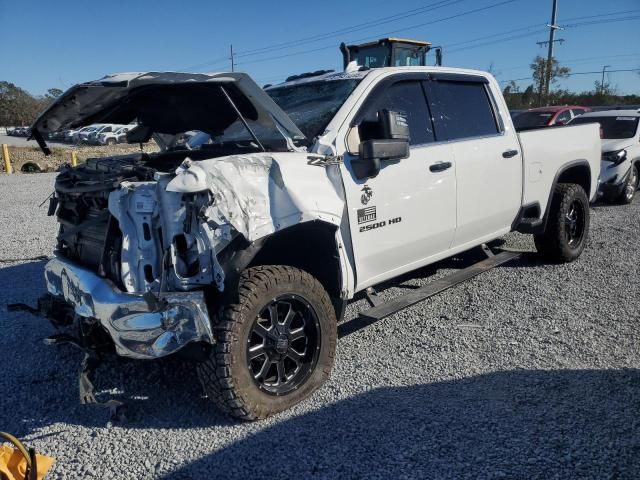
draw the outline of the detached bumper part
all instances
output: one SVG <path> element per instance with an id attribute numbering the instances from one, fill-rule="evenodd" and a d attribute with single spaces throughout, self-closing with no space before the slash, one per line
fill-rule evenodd
<path id="1" fill-rule="evenodd" d="M 610 199 L 619 197 L 623 192 L 626 186 L 629 176 L 631 173 L 630 167 L 624 174 L 620 175 L 617 173 L 605 180 L 599 183 L 599 195 Z"/>
<path id="2" fill-rule="evenodd" d="M 49 295 L 64 301 L 72 307 L 78 316 L 97 319 L 112 339 L 118 354 L 125 357 L 139 359 L 151 359 L 163 357 L 177 352 L 192 342 L 214 343 L 210 322 L 202 292 L 167 292 L 159 294 L 160 302 L 147 302 L 142 294 L 123 293 L 108 280 L 100 277 L 93 272 L 77 265 L 67 259 L 56 257 L 45 266 L 45 279 Z"/>

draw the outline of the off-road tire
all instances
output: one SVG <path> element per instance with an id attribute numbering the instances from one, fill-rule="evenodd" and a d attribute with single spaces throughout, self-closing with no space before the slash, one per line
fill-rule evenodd
<path id="1" fill-rule="evenodd" d="M 630 173 L 624 188 L 620 195 L 615 202 L 623 205 L 632 203 L 640 181 L 640 177 L 637 165 L 632 165 Z"/>
<path id="2" fill-rule="evenodd" d="M 106 144 L 109 146 L 112 146 L 116 144 L 118 142 L 114 139 L 108 139 Z"/>
<path id="3" fill-rule="evenodd" d="M 546 260 L 559 263 L 565 263 L 574 261 L 580 256 L 585 247 L 588 235 L 590 219 L 589 200 L 583 188 L 576 184 L 561 184 L 556 185 L 552 198 L 545 231 L 541 234 L 534 235 L 534 240 L 538 253 Z M 572 206 L 579 206 L 581 218 L 580 233 L 577 241 L 571 242 L 568 237 L 568 216 Z"/>
<path id="4" fill-rule="evenodd" d="M 256 266 L 243 271 L 240 279 L 237 303 L 227 305 L 213 326 L 216 341 L 210 358 L 198 365 L 198 376 L 208 397 L 222 410 L 233 417 L 248 421 L 261 419 L 285 410 L 307 398 L 328 379 L 333 365 L 337 339 L 337 322 L 334 308 L 328 294 L 318 280 L 308 273 L 296 268 L 285 266 Z M 315 367 L 303 383 L 294 390 L 282 395 L 268 394 L 257 386 L 247 364 L 246 346 L 252 326 L 260 311 L 278 296 L 291 294 L 304 299 L 315 312 L 320 326 L 319 347 Z"/>

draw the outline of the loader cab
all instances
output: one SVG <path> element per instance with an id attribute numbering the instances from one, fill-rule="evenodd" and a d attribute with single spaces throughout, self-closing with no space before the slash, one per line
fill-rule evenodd
<path id="1" fill-rule="evenodd" d="M 343 57 L 344 69 L 351 61 L 356 61 L 359 66 L 370 68 L 409 66 L 426 66 L 426 54 L 432 49 L 432 43 L 414 40 L 393 38 L 384 38 L 379 40 L 358 45 L 347 45 L 343 42 L 340 46 Z M 436 65 L 441 65 L 441 49 L 435 46 L 436 56 Z"/>

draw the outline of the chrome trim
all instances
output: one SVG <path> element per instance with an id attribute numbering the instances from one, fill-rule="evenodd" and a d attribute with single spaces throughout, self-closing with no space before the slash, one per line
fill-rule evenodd
<path id="1" fill-rule="evenodd" d="M 178 351 L 190 342 L 201 341 L 213 344 L 214 338 L 206 306 L 203 291 L 185 292 L 165 292 L 158 295 L 162 307 L 153 310 L 142 294 L 126 293 L 120 291 L 113 283 L 74 263 L 61 257 L 55 257 L 45 265 L 45 277 L 47 289 L 50 295 L 62 299 L 71 305 L 78 316 L 97 319 L 113 340 L 118 354 L 125 357 L 140 359 L 152 359 L 166 356 Z"/>

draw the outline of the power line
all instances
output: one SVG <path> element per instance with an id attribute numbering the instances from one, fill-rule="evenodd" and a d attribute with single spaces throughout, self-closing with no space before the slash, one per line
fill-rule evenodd
<path id="1" fill-rule="evenodd" d="M 404 28 L 377 34 L 375 38 L 378 38 L 395 33 L 399 31 L 405 31 L 453 19 L 487 10 L 515 2 L 521 0 L 505 0 L 487 6 L 471 10 L 464 11 L 460 13 L 430 21 L 412 25 Z M 302 55 L 332 48 L 335 48 L 335 44 L 330 46 L 318 47 L 318 48 L 296 52 L 245 62 L 242 63 L 243 65 L 255 63 L 259 63 L 286 58 L 291 56 Z M 365 37 L 363 38 L 349 41 L 352 43 L 356 43 L 363 41 L 369 40 L 373 37 Z"/>
<path id="2" fill-rule="evenodd" d="M 298 39 L 240 52 L 238 54 L 239 57 L 284 49 L 318 41 L 335 36 L 367 29 L 376 26 L 389 23 L 420 14 L 432 11 L 469 0 L 442 0 L 431 4 L 379 19 L 370 21 L 336 30 Z"/>
<path id="3" fill-rule="evenodd" d="M 362 30 L 382 24 L 388 23 L 412 16 L 428 12 L 463 2 L 468 0 L 441 0 L 431 4 L 396 14 L 391 16 L 354 25 L 333 31 L 302 38 L 245 51 L 236 52 L 236 58 L 254 55 L 271 51 L 275 51 L 311 43 L 335 36 Z M 187 69 L 197 69 L 222 63 L 228 61 L 228 57 L 219 57 L 199 64 L 188 67 Z M 314 52 L 320 49 L 314 49 L 306 52 Z M 322 48 L 334 48 L 334 46 Z"/>
<path id="4" fill-rule="evenodd" d="M 256 49 L 234 53 L 235 58 L 256 55 L 274 49 L 270 51 L 285 49 L 321 40 L 351 30 L 356 31 L 380 24 L 387 23 L 411 16 L 449 6 L 466 0 L 459 0 L 455 1 L 445 0 L 422 7 L 397 14 L 384 20 L 376 20 L 329 32 Z M 455 48 L 446 52 L 452 53 L 532 36 L 542 33 L 544 24 L 536 24 L 528 26 L 444 46 L 449 47 L 473 43 L 471 46 Z M 519 0 L 508 0 L 494 4 L 431 21 L 412 25 L 404 28 L 377 34 L 375 38 L 448 20 L 475 13 Z M 312 53 L 335 48 L 335 44 L 254 60 L 235 63 L 242 65 L 265 62 L 284 58 Z M 564 21 L 584 20 L 617 15 L 640 12 L 639 9 L 568 18 Z M 212 66 L 229 62 L 229 57 L 225 56 L 185 68 L 184 70 L 198 70 L 208 66 Z M 607 19 L 569 24 L 566 28 L 572 28 L 583 25 L 624 21 L 635 19 L 640 17 L 624 17 L 626 18 Z M 481 43 L 475 43 L 480 40 L 500 37 L 515 32 L 524 32 L 519 34 Z M 369 40 L 375 37 L 366 37 L 349 41 L 353 43 Z M 537 27 L 542 28 L 529 32 L 525 30 Z"/>
<path id="5" fill-rule="evenodd" d="M 502 39 L 502 38 L 495 40 L 482 43 L 476 43 L 470 46 L 449 50 L 445 50 L 445 54 L 450 54 L 471 49 L 490 45 L 534 35 L 546 30 L 546 29 L 539 31 L 533 31 L 529 33 L 525 33 L 520 35 L 516 35 Z M 640 15 L 638 16 L 610 19 L 606 19 L 598 21 L 581 22 L 567 25 L 563 28 L 575 28 L 580 26 L 598 24 L 614 23 L 617 22 L 639 19 Z M 483 39 L 482 38 L 474 39 L 477 41 Z M 491 35 L 496 36 L 497 34 Z"/>
<path id="6" fill-rule="evenodd" d="M 572 72 L 565 75 L 567 76 L 581 75 L 594 74 L 601 74 L 603 70 L 596 70 L 598 71 L 576 72 Z M 640 68 L 636 68 L 634 69 L 625 69 L 607 70 L 606 73 L 627 72 L 640 72 Z M 518 78 L 516 79 L 502 80 L 498 83 L 504 83 L 520 81 L 526 80 L 530 80 L 533 78 L 530 76 L 526 77 Z"/>

